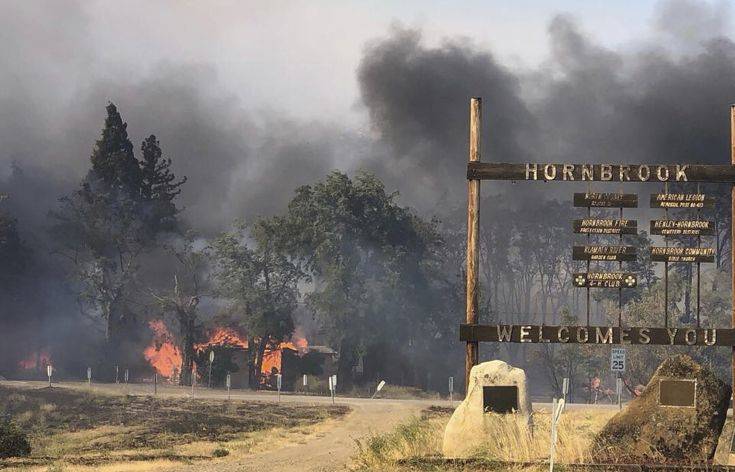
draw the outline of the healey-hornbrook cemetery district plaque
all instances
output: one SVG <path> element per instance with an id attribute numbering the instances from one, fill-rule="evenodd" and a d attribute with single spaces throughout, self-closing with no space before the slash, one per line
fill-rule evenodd
<path id="1" fill-rule="evenodd" d="M 633 288 L 637 286 L 637 279 L 636 274 L 621 272 L 590 272 L 588 273 L 574 273 L 572 280 L 574 286 L 578 287 L 601 288 Z"/>
<path id="2" fill-rule="evenodd" d="M 655 262 L 686 262 L 709 263 L 714 262 L 714 249 L 705 247 L 700 248 L 692 247 L 651 247 L 651 260 Z"/>
<path id="3" fill-rule="evenodd" d="M 518 386 L 483 386 L 483 411 L 486 413 L 490 412 L 494 413 L 503 414 L 512 413 L 518 410 Z"/>
<path id="4" fill-rule="evenodd" d="M 714 234 L 714 222 L 709 220 L 668 220 L 651 220 L 650 225 L 650 233 L 653 235 L 676 236 L 708 236 Z"/>
<path id="5" fill-rule="evenodd" d="M 578 219 L 573 221 L 573 229 L 574 233 L 583 234 L 637 234 L 637 221 L 628 219 L 615 219 L 593 218 Z"/>
<path id="6" fill-rule="evenodd" d="M 659 405 L 663 406 L 680 407 L 696 407 L 696 379 L 660 379 L 659 384 Z"/>
<path id="7" fill-rule="evenodd" d="M 609 193 L 591 192 L 585 193 L 574 193 L 573 202 L 574 207 L 587 207 L 610 208 L 636 208 L 638 205 L 638 194 Z"/>
<path id="8" fill-rule="evenodd" d="M 617 246 L 591 245 L 589 246 L 573 246 L 573 260 L 608 261 L 632 261 L 636 260 L 636 248 L 633 246 Z"/>
<path id="9" fill-rule="evenodd" d="M 686 194 L 680 193 L 670 194 L 651 194 L 650 199 L 650 208 L 670 208 L 674 209 L 683 208 L 701 208 L 714 206 L 715 199 L 704 194 Z"/>

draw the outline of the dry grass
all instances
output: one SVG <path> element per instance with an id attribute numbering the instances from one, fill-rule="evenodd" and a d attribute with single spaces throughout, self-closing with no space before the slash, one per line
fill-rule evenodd
<path id="1" fill-rule="evenodd" d="M 343 416 L 350 410 L 343 406 L 315 406 L 278 404 L 267 402 L 226 401 L 180 398 L 163 398 L 138 396 L 103 395 L 67 389 L 15 389 L 0 386 L 0 417 L 8 417 L 29 435 L 33 452 L 29 458 L 0 460 L 0 469 L 19 470 L 62 470 L 66 472 L 100 470 L 152 470 L 178 463 L 202 460 L 225 460 L 232 453 L 243 455 L 263 447 L 263 443 L 272 444 L 303 437 L 324 422 Z"/>
<path id="2" fill-rule="evenodd" d="M 356 470 L 365 471 L 413 471 L 446 470 L 447 464 L 440 465 L 427 459 L 441 457 L 442 438 L 450 413 L 435 409 L 430 409 L 389 433 L 370 437 L 357 443 Z M 475 454 L 479 461 L 470 465 L 457 464 L 453 470 L 542 470 L 549 466 L 518 466 L 513 469 L 507 462 L 530 463 L 548 460 L 550 445 L 550 416 L 548 411 L 538 410 L 533 414 L 534 426 L 533 436 L 524 423 L 511 416 L 492 415 L 489 419 L 493 433 Z M 557 449 L 557 463 L 578 463 L 587 460 L 587 449 L 594 434 L 602 428 L 609 418 L 615 414 L 614 410 L 576 409 L 565 412 L 559 425 Z"/>

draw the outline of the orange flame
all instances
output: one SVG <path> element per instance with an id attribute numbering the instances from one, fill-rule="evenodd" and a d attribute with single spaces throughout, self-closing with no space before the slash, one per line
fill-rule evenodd
<path id="1" fill-rule="evenodd" d="M 276 349 L 267 349 L 264 353 L 263 359 L 261 367 L 261 372 L 264 376 L 269 377 L 273 373 L 275 368 L 275 373 L 282 373 L 282 357 L 283 349 L 290 349 L 296 351 L 300 357 L 304 355 L 308 352 L 308 341 L 301 335 L 301 331 L 297 329 L 290 341 L 280 343 Z"/>
<path id="2" fill-rule="evenodd" d="M 40 369 L 45 366 L 51 364 L 51 357 L 48 350 L 44 349 L 37 352 L 31 354 L 27 357 L 19 362 L 18 365 L 21 369 L 30 370 L 36 370 Z"/>
<path id="3" fill-rule="evenodd" d="M 165 324 L 162 320 L 152 320 L 148 324 L 154 334 L 153 340 L 150 346 L 145 349 L 143 353 L 146 359 L 159 375 L 174 380 L 181 368 L 182 362 L 182 356 Z"/>
<path id="4" fill-rule="evenodd" d="M 240 347 L 244 349 L 248 349 L 248 342 L 246 338 L 238 334 L 234 329 L 227 327 L 216 327 L 210 336 L 209 340 L 205 343 L 195 344 L 194 348 L 198 351 L 204 351 L 211 347 L 221 346 Z"/>

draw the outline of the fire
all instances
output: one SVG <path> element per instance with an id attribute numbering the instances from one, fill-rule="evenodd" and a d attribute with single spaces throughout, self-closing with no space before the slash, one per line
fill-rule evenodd
<path id="1" fill-rule="evenodd" d="M 30 370 L 39 370 L 47 365 L 51 365 L 51 357 L 47 350 L 44 349 L 37 352 L 31 354 L 27 357 L 19 362 L 18 365 L 21 369 Z"/>
<path id="2" fill-rule="evenodd" d="M 234 329 L 226 327 L 217 327 L 212 333 L 208 341 L 204 343 L 197 344 L 193 347 L 199 352 L 206 350 L 210 347 L 217 346 L 222 346 L 239 347 L 244 349 L 248 349 L 248 342 L 246 338 L 238 334 Z"/>
<path id="3" fill-rule="evenodd" d="M 158 374 L 170 379 L 174 379 L 180 371 L 182 363 L 182 356 L 177 346 L 173 341 L 173 337 L 170 333 L 162 320 L 153 320 L 148 323 L 154 334 L 153 340 L 150 346 L 145 349 L 143 353 L 146 359 Z"/>
<path id="4" fill-rule="evenodd" d="M 305 337 L 301 335 L 299 330 L 297 330 L 292 337 L 290 341 L 280 343 L 277 349 L 268 349 L 265 351 L 261 367 L 261 373 L 266 376 L 270 376 L 274 368 L 278 374 L 282 372 L 282 357 L 283 349 L 290 349 L 298 352 L 299 357 L 305 355 L 308 351 L 308 343 Z"/>

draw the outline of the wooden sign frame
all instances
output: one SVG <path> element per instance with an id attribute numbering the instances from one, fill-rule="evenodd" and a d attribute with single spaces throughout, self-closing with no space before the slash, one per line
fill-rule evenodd
<path id="1" fill-rule="evenodd" d="M 470 99 L 469 136 L 469 156 L 467 168 L 468 192 L 467 229 L 465 324 L 460 327 L 461 333 L 470 328 L 474 330 L 490 328 L 479 324 L 479 234 L 480 180 L 486 180 L 584 182 L 687 182 L 722 183 L 732 184 L 731 191 L 731 234 L 735 234 L 735 105 L 730 106 L 730 120 L 731 142 L 730 163 L 726 165 L 676 164 L 569 164 L 547 163 L 481 163 L 480 154 L 482 102 L 478 96 Z M 471 368 L 478 363 L 480 336 L 463 336 L 466 345 L 465 366 L 465 389 L 468 385 Z M 735 326 L 735 270 L 731 278 L 732 294 L 731 331 Z M 733 384 L 735 388 L 735 344 L 731 348 L 731 365 Z M 735 268 L 735 244 L 731 238 L 731 266 Z"/>

